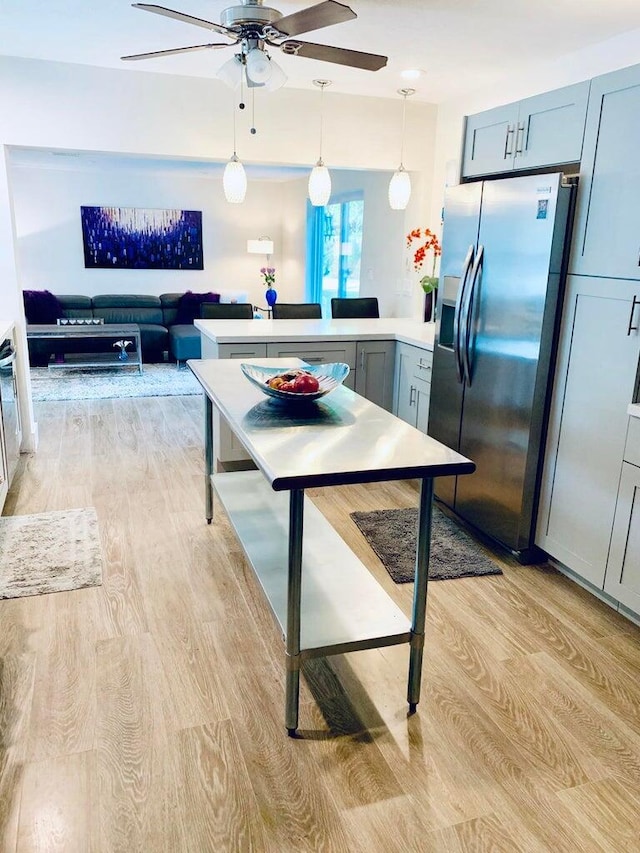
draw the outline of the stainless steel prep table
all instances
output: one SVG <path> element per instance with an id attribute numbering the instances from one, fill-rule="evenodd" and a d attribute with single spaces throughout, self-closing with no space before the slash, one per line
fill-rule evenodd
<path id="1" fill-rule="evenodd" d="M 208 523 L 213 519 L 213 488 L 221 501 L 283 631 L 286 648 L 286 685 L 285 724 L 291 736 L 297 728 L 300 663 L 302 659 L 409 642 L 410 656 L 407 699 L 412 712 L 419 701 L 425 621 L 434 477 L 473 473 L 475 464 L 343 386 L 308 407 L 299 408 L 274 401 L 245 380 L 237 360 L 188 360 L 188 365 L 205 391 L 206 515 Z M 421 480 L 416 565 L 412 617 L 409 621 L 304 494 L 305 488 L 417 478 Z M 256 463 L 259 471 L 214 473 L 212 416 L 215 406 Z M 253 363 L 286 367 L 303 364 L 297 359 L 253 359 Z"/>

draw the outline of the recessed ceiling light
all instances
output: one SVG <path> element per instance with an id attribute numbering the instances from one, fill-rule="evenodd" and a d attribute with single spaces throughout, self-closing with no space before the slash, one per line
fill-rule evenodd
<path id="1" fill-rule="evenodd" d="M 407 69 L 402 71 L 400 76 L 404 79 L 409 80 L 415 80 L 420 78 L 423 72 L 419 69 Z"/>

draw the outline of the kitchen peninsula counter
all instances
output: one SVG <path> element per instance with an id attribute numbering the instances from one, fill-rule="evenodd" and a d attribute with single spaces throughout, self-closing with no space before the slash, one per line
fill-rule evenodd
<path id="1" fill-rule="evenodd" d="M 357 318 L 359 319 L 285 320 L 195 320 L 195 325 L 204 336 L 219 344 L 243 343 L 249 341 L 266 343 L 283 342 L 303 342 L 314 340 L 329 342 L 353 341 L 390 340 L 411 344 L 429 350 L 433 350 L 435 324 L 404 318 Z"/>

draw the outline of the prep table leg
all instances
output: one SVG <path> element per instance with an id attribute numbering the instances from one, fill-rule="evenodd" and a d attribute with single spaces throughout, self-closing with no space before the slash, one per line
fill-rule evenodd
<path id="1" fill-rule="evenodd" d="M 204 396 L 205 406 L 205 503 L 207 524 L 211 524 L 213 517 L 213 490 L 211 482 L 211 477 L 213 473 L 213 460 L 214 456 L 213 437 L 213 406 L 211 400 L 205 392 Z"/>
<path id="2" fill-rule="evenodd" d="M 411 634 L 411 644 L 407 699 L 411 713 L 415 711 L 420 695 L 425 624 L 431 532 L 433 493 L 433 478 L 424 478 L 421 482 L 414 591 Z"/>
<path id="3" fill-rule="evenodd" d="M 304 490 L 298 489 L 290 491 L 289 523 L 288 580 L 287 600 L 286 677 L 285 723 L 290 736 L 294 735 L 298 725 L 299 683 L 300 673 L 300 621 L 302 553 Z"/>

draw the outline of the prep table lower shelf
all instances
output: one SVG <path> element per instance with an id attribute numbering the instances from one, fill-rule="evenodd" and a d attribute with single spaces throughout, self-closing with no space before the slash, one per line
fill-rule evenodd
<path id="1" fill-rule="evenodd" d="M 332 654 L 410 642 L 411 623 L 310 500 L 304 497 L 304 531 L 302 557 L 302 583 L 300 617 L 300 658 Z M 287 611 L 288 525 L 289 497 L 288 492 L 274 492 L 259 471 L 213 474 L 211 481 L 277 619 L 286 642 Z"/>

